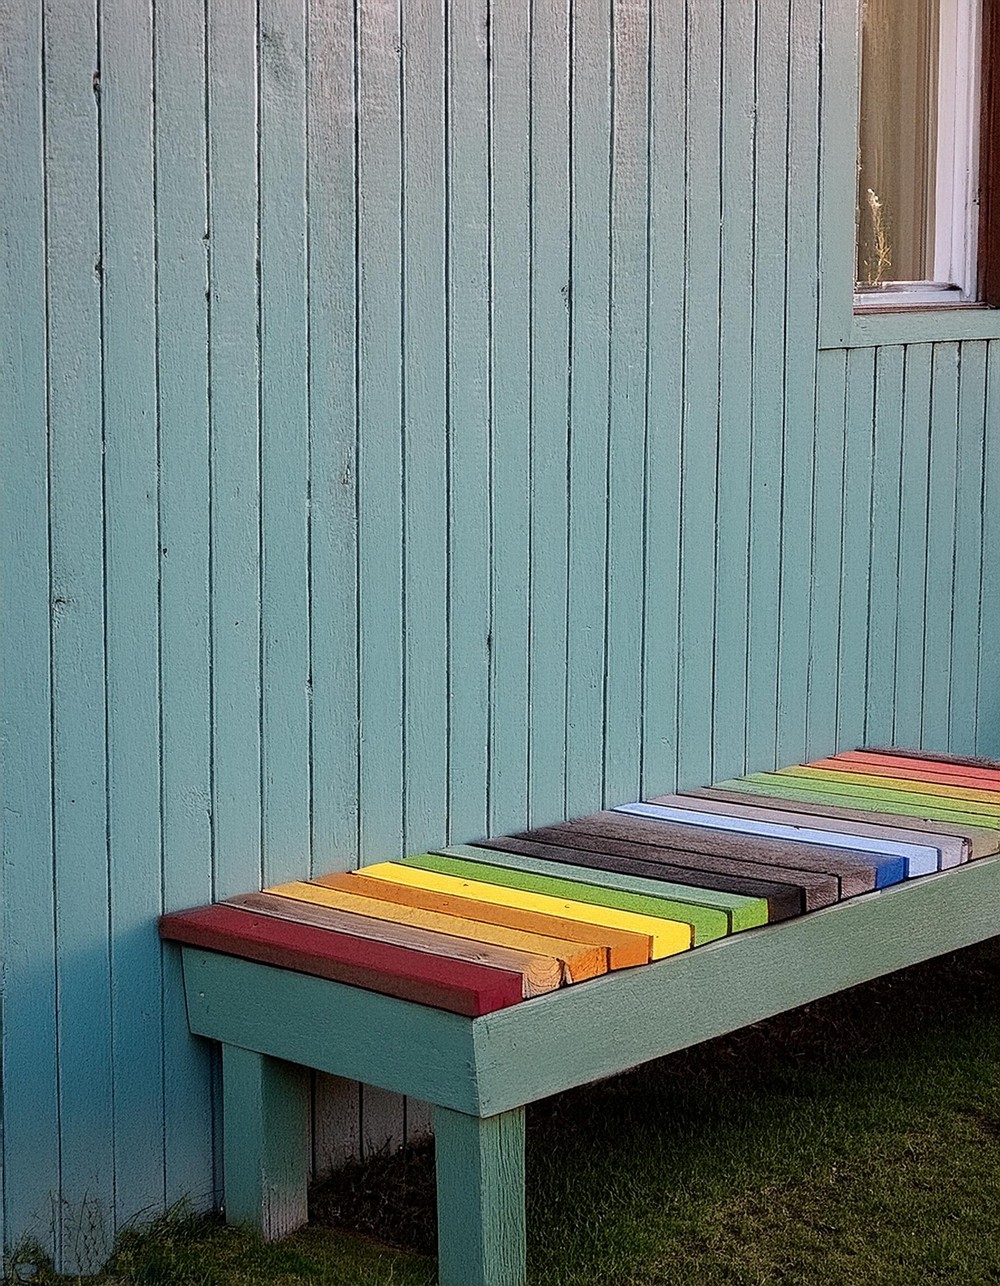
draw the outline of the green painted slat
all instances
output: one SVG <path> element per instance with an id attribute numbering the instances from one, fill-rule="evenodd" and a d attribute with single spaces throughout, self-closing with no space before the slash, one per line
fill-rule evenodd
<path id="1" fill-rule="evenodd" d="M 67 1203 L 54 1211 L 57 1250 L 64 1272 L 88 1268 L 78 1254 L 71 1205 L 89 1197 L 107 1229 L 94 1257 L 110 1251 L 109 1233 L 114 1221 L 114 1160 L 111 1132 L 94 1123 L 111 1119 L 112 1091 L 106 775 L 103 475 L 101 333 L 100 216 L 98 182 L 98 101 L 82 91 L 92 79 L 97 49 L 96 12 L 69 7 L 45 22 L 48 305 L 48 376 L 52 637 L 55 904 L 58 981 L 60 1184 Z"/>
<path id="2" fill-rule="evenodd" d="M 311 732 L 311 815 L 313 872 L 356 866 L 359 845 L 357 604 L 357 384 L 355 219 L 355 11 L 340 5 L 311 5 L 308 16 L 308 239 L 310 495 L 312 727 Z"/>
<path id="3" fill-rule="evenodd" d="M 159 409 L 161 670 L 160 697 L 165 716 L 162 726 L 164 909 L 176 910 L 212 900 L 211 728 L 210 724 L 209 473 L 208 276 L 204 22 L 192 22 L 186 3 L 168 0 L 157 7 L 154 45 L 158 352 Z M 164 1040 L 170 1051 L 170 1074 L 165 1083 L 165 1194 L 168 1205 L 212 1190 L 213 1172 L 209 1050 L 189 1036 L 177 953 L 169 953 L 163 960 Z"/>
<path id="4" fill-rule="evenodd" d="M 522 824 L 527 815 L 528 684 L 530 495 L 531 321 L 531 136 L 525 125 L 531 113 L 531 15 L 528 5 L 502 4 L 491 10 L 492 272 L 492 355 L 493 395 L 491 441 L 491 605 L 489 777 L 489 831 L 494 834 Z"/>
<path id="5" fill-rule="evenodd" d="M 112 1043 L 116 1224 L 163 1202 L 163 1168 L 149 1166 L 146 1151 L 151 1130 L 162 1139 L 164 1105 L 162 1079 L 148 1073 L 160 1063 L 162 1046 L 162 978 L 155 921 L 162 908 L 160 722 L 170 714 L 160 709 L 158 580 L 161 557 L 158 494 L 157 330 L 155 312 L 155 233 L 153 215 L 152 14 L 121 0 L 102 0 L 98 13 L 101 58 L 100 141 L 103 283 L 104 440 L 107 598 L 107 689 L 112 997 Z"/>
<path id="6" fill-rule="evenodd" d="M 876 358 L 875 408 L 873 445 L 871 527 L 871 569 L 868 584 L 868 643 L 864 737 L 867 744 L 891 744 L 895 679 L 895 644 L 897 613 L 898 554 L 900 523 L 900 482 L 905 352 L 900 347 L 878 350 Z"/>
<path id="7" fill-rule="evenodd" d="M 985 398 L 983 489 L 980 510 L 982 518 L 982 560 L 980 573 L 981 622 L 996 621 L 1000 605 L 1000 579 L 988 570 L 1000 565 L 1000 425 L 1000 341 L 988 344 Z M 982 628 L 979 632 L 976 753 L 986 754 L 1000 746 L 1000 686 L 983 678 L 1000 672 L 1000 639 L 996 630 Z"/>
<path id="8" fill-rule="evenodd" d="M 721 15 L 718 3 L 704 3 L 688 8 L 685 26 L 685 120 L 688 128 L 685 144 L 685 223 L 684 410 L 681 464 L 680 578 L 677 777 L 684 783 L 699 782 L 712 778 L 711 740 L 704 735 L 704 725 L 713 709 L 712 653 L 715 628 L 714 601 L 717 463 L 719 408 L 719 272 L 721 215 L 719 101 L 721 70 Z"/>
<path id="9" fill-rule="evenodd" d="M 744 125 L 754 112 L 754 8 L 741 5 L 728 8 L 722 32 L 721 188 L 722 192 L 721 259 L 733 269 L 720 275 L 720 400 L 718 433 L 717 510 L 726 520 L 716 522 L 714 667 L 716 698 L 719 709 L 742 710 L 746 708 L 750 445 L 753 302 L 753 138 Z M 743 718 L 713 718 L 712 775 L 728 775 L 746 770 L 746 730 Z"/>
<path id="10" fill-rule="evenodd" d="M 9 2 L 0 6 L 0 43 L 5 51 L 0 72 L 0 107 L 6 127 L 0 132 L 0 324 L 0 548 L 7 573 L 0 577 L 0 801 L 4 823 L 0 835 L 0 901 L 2 905 L 3 1005 L 2 1047 L 4 1082 L 0 1112 L 3 1134 L 0 1143 L 0 1244 L 15 1243 L 28 1230 L 51 1247 L 50 1194 L 59 1181 L 58 1090 L 55 936 L 53 897 L 52 764 L 50 662 L 50 568 L 47 439 L 46 261 L 41 32 L 37 7 Z"/>
<path id="11" fill-rule="evenodd" d="M 359 344 L 358 477 L 360 504 L 358 524 L 361 856 L 393 857 L 402 853 L 403 755 L 401 709 L 403 696 L 402 571 L 401 237 L 398 222 L 401 167 L 399 59 L 401 51 L 398 9 L 375 0 L 362 0 L 358 8 L 358 164 Z"/>
<path id="12" fill-rule="evenodd" d="M 683 903 L 668 898 L 625 892 L 611 886 L 603 887 L 566 878 L 539 874 L 525 869 L 521 863 L 506 863 L 507 855 L 493 850 L 475 850 L 473 846 L 453 846 L 439 854 L 424 854 L 406 858 L 403 864 L 465 879 L 474 880 L 599 906 L 609 907 L 692 924 L 696 945 L 724 935 L 729 931 L 729 921 L 725 912 L 689 903 Z"/>
<path id="13" fill-rule="evenodd" d="M 531 105 L 531 208 L 530 495 L 528 813 L 534 823 L 564 815 L 566 748 L 567 474 L 567 438 L 570 272 L 568 243 L 570 211 L 569 144 L 569 0 L 533 6 L 532 18 Z"/>
<path id="14" fill-rule="evenodd" d="M 741 934 L 642 968 L 622 971 L 474 1021 L 476 1072 L 482 1113 L 500 1112 L 708 1039 L 877 976 L 991 937 L 996 931 L 995 905 L 1000 891 L 1000 860 L 985 859 L 954 870 L 859 897 L 753 934 Z"/>
<path id="15" fill-rule="evenodd" d="M 257 206 L 258 200 L 256 106 L 257 41 L 254 4 L 249 0 L 214 0 L 207 13 L 210 334 L 211 566 L 212 633 L 211 648 L 213 765 L 214 893 L 218 899 L 258 886 L 262 883 L 260 789 L 260 573 L 259 368 L 257 276 Z"/>
<path id="16" fill-rule="evenodd" d="M 730 929 L 735 932 L 767 923 L 768 907 L 765 899 L 718 892 L 714 890 L 621 874 L 592 867 L 570 864 L 509 852 L 456 844 L 441 852 L 445 856 L 453 856 L 483 863 L 503 866 L 556 879 L 571 880 L 578 884 L 590 885 L 662 899 L 667 898 L 680 904 L 700 906 L 721 912 L 727 917 Z"/>
<path id="17" fill-rule="evenodd" d="M 838 658 L 837 746 L 859 745 L 864 741 L 867 704 L 866 675 L 869 647 L 869 612 L 849 610 L 850 603 L 867 604 L 871 573 L 872 481 L 874 418 L 875 349 L 860 349 L 850 351 L 847 358 L 846 419 L 842 505 L 842 529 L 841 578 L 838 597 L 842 606 Z"/>
<path id="18" fill-rule="evenodd" d="M 573 5 L 572 16 L 570 275 L 568 301 L 570 333 L 568 429 L 568 576 L 567 649 L 565 666 L 567 758 L 563 814 L 572 815 L 603 795 L 605 648 L 608 607 L 608 488 L 611 324 L 610 267 L 612 254 L 610 177 L 612 116 L 611 5 Z"/>
<path id="19" fill-rule="evenodd" d="M 308 424 L 306 268 L 305 53 L 304 7 L 299 0 L 259 0 L 259 94 L 261 414 L 262 797 L 264 881 L 268 884 L 301 875 L 309 862 L 309 725 Z"/>
<path id="20" fill-rule="evenodd" d="M 921 745 L 948 746 L 950 697 L 952 677 L 951 638 L 954 582 L 959 378 L 960 346 L 952 344 L 934 345 L 932 364 L 933 429 L 930 440 L 930 462 L 927 486 L 928 506 L 925 538 L 927 554 L 925 592 L 927 603 L 924 633 L 924 685 L 922 693 Z"/>
<path id="21" fill-rule="evenodd" d="M 922 744 L 920 696 L 924 683 L 923 640 L 926 605 L 925 596 L 927 509 L 927 487 L 932 403 L 931 399 L 930 346 L 920 346 L 906 350 L 904 369 L 904 393 L 901 465 L 896 644 L 895 649 L 896 671 L 892 744 L 918 746 Z"/>
<path id="22" fill-rule="evenodd" d="M 958 428 L 956 467 L 954 580 L 951 628 L 951 687 L 949 707 L 947 744 L 957 752 L 971 753 L 975 749 L 978 642 L 983 630 L 980 597 L 980 569 L 984 566 L 982 545 L 983 517 L 982 495 L 984 467 L 987 345 L 967 342 L 960 350 Z"/>

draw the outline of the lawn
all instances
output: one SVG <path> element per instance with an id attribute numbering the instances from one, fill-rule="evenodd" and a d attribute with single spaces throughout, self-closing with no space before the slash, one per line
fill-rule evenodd
<path id="1" fill-rule="evenodd" d="M 1000 1283 L 1000 941 L 900 973 L 607 1082 L 549 1100 L 529 1111 L 528 1175 L 530 1280 L 534 1286 L 693 1286 L 768 1283 L 805 1285 Z M 340 1286 L 425 1286 L 433 1280 L 433 1162 L 429 1148 L 350 1170 L 313 1195 L 313 1224 L 305 1233 L 271 1248 L 207 1220 L 167 1221 L 145 1236 L 128 1236 L 97 1286 L 174 1283 L 178 1286 Z M 34 1279 L 38 1286 L 56 1280 L 43 1270 Z"/>

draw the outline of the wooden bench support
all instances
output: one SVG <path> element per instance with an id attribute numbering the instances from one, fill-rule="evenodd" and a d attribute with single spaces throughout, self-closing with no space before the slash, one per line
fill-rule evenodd
<path id="1" fill-rule="evenodd" d="M 224 1177 L 226 1222 L 258 1227 L 268 1241 L 284 1236 L 307 1223 L 308 1141 L 308 1074 L 305 1068 L 225 1043 L 223 1047 Z"/>
<path id="2" fill-rule="evenodd" d="M 439 1286 L 524 1286 L 526 1268 L 524 1175 L 525 1119 L 523 1107 L 494 1116 L 481 1118 L 438 1107 L 434 1113 L 439 1245 Z"/>

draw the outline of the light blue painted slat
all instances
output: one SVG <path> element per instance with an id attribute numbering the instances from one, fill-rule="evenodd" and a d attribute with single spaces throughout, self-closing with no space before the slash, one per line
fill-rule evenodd
<path id="1" fill-rule="evenodd" d="M 492 231 L 493 361 L 492 480 L 491 683 L 488 834 L 498 834 L 524 825 L 527 819 L 529 517 L 530 513 L 531 299 L 531 257 L 530 116 L 531 13 L 528 4 L 498 4 L 491 13 L 492 67 Z"/>
<path id="2" fill-rule="evenodd" d="M 940 852 L 934 847 L 882 840 L 825 830 L 821 827 L 794 826 L 718 814 L 651 804 L 637 803 L 618 807 L 617 811 L 662 820 L 757 835 L 899 857 L 905 860 L 907 877 L 928 874 L 940 868 Z"/>
<path id="3" fill-rule="evenodd" d="M 721 15 L 718 3 L 689 6 L 686 27 L 686 140 L 684 416 L 681 473 L 680 585 L 677 773 L 683 783 L 701 782 L 712 777 L 711 741 L 704 731 L 713 709 L 713 667 L 716 500 L 719 399 L 719 272 L 721 219 L 719 105 L 721 69 Z"/>
<path id="4" fill-rule="evenodd" d="M 610 340 L 611 132 L 612 126 L 611 5 L 575 5 L 572 11 L 571 123 L 571 271 L 569 309 L 571 339 L 569 401 L 568 634 L 566 668 L 566 726 L 567 744 L 565 814 L 575 816 L 603 796 L 605 639 L 608 604 L 608 483 Z"/>
<path id="5" fill-rule="evenodd" d="M 1000 565 L 1000 341 L 988 345 L 985 393 L 985 418 L 983 482 L 981 504 L 982 526 L 982 561 L 980 571 L 981 621 L 984 624 L 1000 619 L 1000 578 L 991 570 Z M 994 679 L 1000 671 L 1000 632 L 992 628 L 981 628 L 979 633 L 976 753 L 986 755 L 1000 754 L 1000 686 Z"/>
<path id="6" fill-rule="evenodd" d="M 360 763 L 361 847 L 363 858 L 390 858 L 402 852 L 402 600 L 401 421 L 400 348 L 401 333 L 399 201 L 400 179 L 399 61 L 400 39 L 398 11 L 378 0 L 362 0 L 359 10 L 358 160 L 359 168 L 359 477 Z"/>
<path id="7" fill-rule="evenodd" d="M 873 349 L 851 350 L 847 360 L 846 427 L 844 458 L 840 600 L 841 611 L 838 671 L 837 746 L 855 746 L 864 742 L 866 703 L 866 667 L 869 643 L 868 598 L 870 567 L 875 358 Z"/>
<path id="8" fill-rule="evenodd" d="M 325 4 L 309 6 L 308 171 L 310 451 L 312 725 L 311 734 L 312 855 L 314 872 L 350 869 L 358 860 L 358 691 L 357 646 L 356 292 L 355 227 L 355 33 L 353 8 Z"/>
<path id="9" fill-rule="evenodd" d="M 927 604 L 924 632 L 924 687 L 922 695 L 921 746 L 944 747 L 948 745 L 950 693 L 952 679 L 951 656 L 951 619 L 955 554 L 955 523 L 959 398 L 958 382 L 959 346 L 951 344 L 934 345 L 932 365 L 933 428 L 930 441 L 930 462 L 927 486 L 927 525 L 925 537 L 927 554 L 925 591 Z"/>
<path id="10" fill-rule="evenodd" d="M 816 192 L 819 184 L 819 26 L 813 0 L 789 0 L 788 135 L 788 192 L 786 212 L 787 273 L 785 307 L 785 345 L 784 436 L 782 462 L 782 559 L 780 572 L 777 737 L 777 762 L 798 760 L 806 753 L 809 652 L 810 551 L 806 535 L 811 515 L 817 372 L 816 327 L 819 283 L 814 252 L 818 237 Z"/>
<path id="11" fill-rule="evenodd" d="M 308 453 L 305 135 L 305 36 L 302 0 L 260 0 L 260 103 L 261 425 L 262 637 L 263 855 L 265 884 L 304 875 L 309 868 L 309 712 Z"/>
<path id="12" fill-rule="evenodd" d="M 781 563 L 783 558 L 781 477 L 785 400 L 785 300 L 788 278 L 787 219 L 788 89 L 789 30 L 787 5 L 759 5 L 757 11 L 756 41 L 755 194 L 753 384 L 753 410 L 751 452 L 751 503 L 749 545 L 749 601 L 747 719 L 747 758 L 750 766 L 777 762 L 778 633 Z"/>
<path id="13" fill-rule="evenodd" d="M 927 488 L 931 415 L 931 347 L 923 345 L 906 350 L 904 373 L 904 403 L 900 484 L 900 524 L 896 638 L 893 743 L 902 746 L 921 746 L 921 697 L 924 680 L 923 646 L 925 607 Z"/>
<path id="14" fill-rule="evenodd" d="M 647 0 L 627 0 L 612 6 L 613 72 L 611 305 L 607 518 L 608 522 L 607 618 L 604 707 L 604 801 L 621 799 L 639 790 L 641 757 L 642 628 L 645 408 L 644 403 L 645 363 L 636 359 L 644 350 L 647 269 L 649 29 Z"/>
<path id="15" fill-rule="evenodd" d="M 0 71 L 0 107 L 5 125 L 0 137 L 0 331 L 0 546 L 5 567 L 17 567 L 17 575 L 0 575 L 0 797 L 3 821 L 0 837 L 0 914 L 2 918 L 2 1064 L 3 1070 L 0 1241 L 16 1242 L 28 1231 L 51 1246 L 49 1194 L 59 1182 L 52 843 L 50 660 L 50 593 L 46 399 L 46 325 L 41 55 L 38 13 L 31 6 L 16 3 L 0 5 L 0 45 L 5 50 Z"/>
<path id="16" fill-rule="evenodd" d="M 531 368 L 529 682 L 529 815 L 534 825 L 564 816 L 565 767 L 567 559 L 566 532 L 568 310 L 570 306 L 568 84 L 569 2 L 551 3 L 538 1 L 532 8 L 531 115 Z"/>
<path id="17" fill-rule="evenodd" d="M 448 825 L 451 838 L 481 835 L 487 826 L 487 775 L 489 644 L 489 433 L 492 386 L 490 374 L 489 189 L 489 110 L 488 20 L 485 0 L 455 0 L 449 7 L 448 44 L 448 279 L 449 336 L 448 351 L 448 555 L 449 577 L 448 648 L 449 678 L 448 781 Z"/>
<path id="18" fill-rule="evenodd" d="M 206 902 L 211 899 L 212 833 L 209 643 L 209 471 L 207 207 L 205 112 L 205 26 L 192 20 L 184 0 L 166 0 L 157 7 L 155 34 L 155 132 L 159 414 L 161 671 L 160 694 L 162 705 L 164 904 L 169 911 Z M 189 1036 L 178 952 L 164 955 L 165 1122 L 165 1186 L 168 1205 L 186 1197 L 199 1205 L 213 1198 L 212 1123 L 209 1050 Z"/>
<path id="19" fill-rule="evenodd" d="M 651 0 L 650 91 L 649 257 L 647 266 L 646 403 L 646 504 L 644 542 L 642 793 L 668 789 L 676 783 L 680 492 L 680 441 L 683 400 L 682 363 L 684 324 L 684 243 L 677 230 L 684 227 L 685 195 L 678 174 L 678 158 L 684 155 L 685 80 L 683 67 L 678 66 L 677 8 L 667 0 Z"/>
<path id="20" fill-rule="evenodd" d="M 810 656 L 807 722 L 807 757 L 812 758 L 831 753 L 837 746 L 838 641 L 840 625 L 841 514 L 844 460 L 846 355 L 841 352 L 828 352 L 819 357 L 811 546 L 813 589 L 810 616 Z"/>
<path id="21" fill-rule="evenodd" d="M 447 616 L 447 501 L 445 253 L 444 82 L 443 14 L 440 5 L 415 0 L 403 10 L 403 336 L 405 659 L 405 775 L 404 852 L 419 851 L 447 834 L 447 653 L 443 638 Z M 480 504 L 484 493 L 482 486 L 475 490 Z"/>
<path id="22" fill-rule="evenodd" d="M 868 744 L 892 744 L 892 736 L 898 572 L 900 471 L 904 382 L 904 351 L 898 347 L 878 351 L 876 359 L 875 409 L 872 476 L 871 531 L 871 568 L 868 586 L 868 643 L 864 740 Z"/>
<path id="23" fill-rule="evenodd" d="M 154 1074 L 162 1057 L 162 982 L 156 918 L 162 907 L 158 580 L 160 557 L 158 510 L 155 285 L 153 207 L 151 14 L 120 0 L 100 0 L 99 31 L 102 64 L 100 123 L 104 299 L 103 357 L 107 587 L 107 695 L 112 939 L 112 1016 L 116 1217 L 120 1223 L 164 1202 L 162 1139 L 164 1111 L 162 1078 Z"/>
<path id="24" fill-rule="evenodd" d="M 49 363 L 49 431 L 51 516 L 55 869 L 60 1085 L 60 1202 L 54 1213 L 60 1261 L 65 1271 L 94 1271 L 109 1251 L 114 1219 L 110 963 L 108 945 L 108 867 L 104 698 L 104 567 L 100 238 L 97 141 L 98 103 L 91 86 L 98 46 L 94 12 L 71 6 L 48 9 L 45 20 Z M 91 1259 L 77 1255 L 81 1210 L 88 1203 L 96 1234 Z"/>
<path id="25" fill-rule="evenodd" d="M 712 775 L 725 774 L 729 765 L 742 772 L 746 763 L 745 720 L 730 713 L 746 709 L 749 510 L 753 268 L 753 135 L 750 126 L 754 112 L 754 8 L 748 4 L 727 7 L 722 35 L 722 219 L 720 255 L 728 269 L 720 274 L 720 383 L 715 580 L 714 683 L 716 708 L 725 714 L 712 721 Z"/>
<path id="26" fill-rule="evenodd" d="M 257 43 L 254 0 L 214 0 L 208 10 L 208 90 L 211 443 L 211 541 L 214 878 L 214 895 L 221 898 L 251 889 L 262 881 L 260 842 L 260 718 L 259 417 L 257 303 Z"/>
<path id="27" fill-rule="evenodd" d="M 951 613 L 951 686 L 947 744 L 958 753 L 974 753 L 975 738 L 978 642 L 982 627 L 980 612 L 979 570 L 982 565 L 982 486 L 984 463 L 986 384 L 986 345 L 982 343 L 965 343 L 960 351 L 953 602 Z M 994 628 L 991 620 L 986 628 Z"/>

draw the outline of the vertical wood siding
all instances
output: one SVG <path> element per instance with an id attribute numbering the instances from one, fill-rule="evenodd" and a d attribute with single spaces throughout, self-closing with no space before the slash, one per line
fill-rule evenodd
<path id="1" fill-rule="evenodd" d="M 816 4 L 662 0 L 211 0 L 0 2 L 0 174 L 0 534 L 0 659 L 3 1239 L 37 1234 L 71 1266 L 93 1267 L 122 1221 L 187 1195 L 200 1205 L 217 1195 L 212 1057 L 187 1037 L 176 959 L 156 942 L 156 914 L 285 878 L 422 849 L 872 740 L 999 754 L 1000 342 L 818 351 L 819 15 Z M 425 1107 L 320 1077 L 314 1093 L 315 1167 L 427 1128 Z"/>

